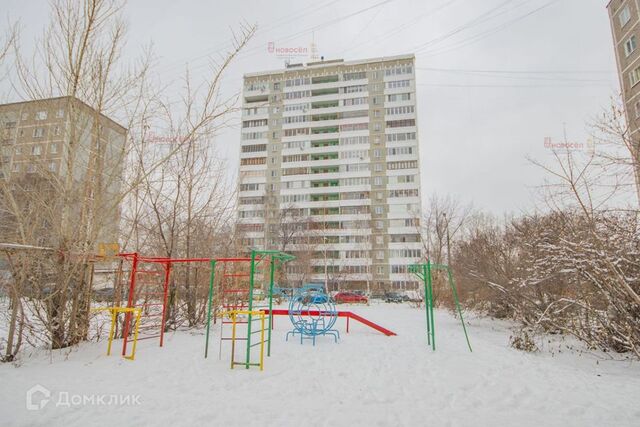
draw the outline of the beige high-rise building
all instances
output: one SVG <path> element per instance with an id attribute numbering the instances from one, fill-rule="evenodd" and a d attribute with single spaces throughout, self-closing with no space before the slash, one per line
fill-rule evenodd
<path id="1" fill-rule="evenodd" d="M 252 73 L 244 76 L 238 208 L 239 230 L 244 235 L 244 244 L 251 247 L 286 250 L 301 258 L 310 258 L 311 269 L 306 273 L 300 263 L 288 265 L 288 280 L 300 282 L 327 282 L 330 288 L 379 290 L 414 288 L 417 282 L 407 273 L 407 266 L 419 260 L 422 255 L 419 229 L 421 213 L 420 179 L 414 55 L 403 55 L 355 61 L 326 60 L 303 64 L 290 64 L 283 70 Z"/>
<path id="2" fill-rule="evenodd" d="M 611 0 L 607 6 L 613 37 L 616 60 L 629 131 L 630 138 L 635 147 L 635 152 L 640 154 L 640 32 L 640 0 Z M 640 185 L 640 168 L 635 168 L 636 182 Z"/>
<path id="3" fill-rule="evenodd" d="M 100 195 L 107 202 L 121 190 L 123 159 L 127 130 L 113 120 L 99 113 L 78 99 L 70 97 L 59 97 L 46 99 L 13 103 L 0 105 L 0 179 L 9 180 L 17 184 L 18 191 L 23 193 L 37 187 L 46 191 L 56 191 L 57 184 L 64 181 L 69 165 L 73 171 L 73 190 L 77 199 L 96 196 L 87 188 L 102 188 L 104 194 Z M 100 240 L 106 242 L 118 242 L 119 211 L 111 209 L 107 217 Z M 88 179 L 99 181 L 99 185 L 85 186 Z M 79 215 L 78 209 L 73 215 Z"/>

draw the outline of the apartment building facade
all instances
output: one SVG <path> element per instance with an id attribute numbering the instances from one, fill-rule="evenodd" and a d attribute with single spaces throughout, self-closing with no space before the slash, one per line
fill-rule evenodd
<path id="1" fill-rule="evenodd" d="M 110 198 L 120 193 L 122 181 L 123 157 L 127 129 L 74 97 L 53 98 L 5 104 L 0 105 L 0 179 L 8 182 L 22 194 L 34 190 L 53 192 L 60 188 L 68 175 L 72 175 L 74 200 L 99 197 L 89 191 L 97 186 L 86 185 L 90 179 L 99 181 L 104 194 L 99 195 L 105 202 L 105 210 L 109 209 L 100 239 L 104 242 L 117 242 L 120 216 L 118 210 L 107 208 Z M 80 215 L 80 209 L 74 209 L 74 215 Z M 67 174 L 67 170 L 72 170 L 73 174 Z"/>
<path id="2" fill-rule="evenodd" d="M 640 0 L 611 0 L 607 6 L 611 26 L 617 65 L 630 138 L 636 147 L 636 152 L 640 152 L 640 50 L 639 46 L 640 40 Z M 636 170 L 636 178 L 640 181 L 640 171 Z"/>
<path id="3" fill-rule="evenodd" d="M 407 267 L 422 257 L 420 234 L 421 202 L 414 55 L 403 55 L 357 61 L 338 60 L 289 65 L 283 70 L 246 74 L 244 80 L 238 202 L 238 229 L 248 247 L 288 250 L 303 259 L 303 252 L 308 254 L 310 269 L 306 274 L 294 263 L 287 267 L 290 280 L 326 282 L 331 289 L 359 289 L 380 290 L 413 288 L 418 284 L 407 272 Z M 296 221 L 300 227 L 291 226 Z"/>

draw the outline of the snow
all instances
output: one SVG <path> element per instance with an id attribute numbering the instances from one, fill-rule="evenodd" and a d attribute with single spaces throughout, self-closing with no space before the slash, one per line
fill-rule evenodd
<path id="1" fill-rule="evenodd" d="M 204 330 L 182 331 L 166 335 L 165 348 L 159 348 L 155 340 L 140 341 L 134 362 L 115 356 L 106 357 L 106 341 L 85 344 L 74 350 L 40 354 L 22 358 L 19 366 L 5 364 L 0 367 L 0 426 L 40 425 L 67 426 L 100 424 L 109 425 L 165 425 L 286 426 L 300 424 L 311 426 L 396 426 L 400 425 L 467 426 L 639 426 L 640 364 L 628 361 L 607 360 L 604 355 L 566 349 L 562 342 L 553 342 L 554 352 L 526 353 L 509 348 L 509 323 L 471 318 L 468 329 L 474 352 L 469 354 L 460 323 L 447 312 L 436 310 L 437 351 L 433 353 L 426 345 L 424 311 L 404 304 L 379 304 L 370 306 L 340 306 L 394 331 L 398 336 L 388 337 L 351 320 L 349 335 L 344 332 L 344 318 L 337 321 L 343 339 L 337 344 L 329 337 L 318 338 L 315 348 L 308 342 L 301 346 L 298 340 L 284 341 L 284 335 L 290 327 L 287 317 L 276 317 L 271 357 L 266 359 L 264 371 L 229 368 L 229 350 L 224 348 L 222 360 L 218 360 L 218 324 L 215 330 L 209 359 L 204 359 Z M 119 406 L 94 404 L 55 406 L 62 392 L 87 396 L 126 395 L 139 396 L 140 404 Z M 25 407 L 25 392 L 38 383 L 51 391 L 51 401 L 40 411 L 28 411 Z"/>

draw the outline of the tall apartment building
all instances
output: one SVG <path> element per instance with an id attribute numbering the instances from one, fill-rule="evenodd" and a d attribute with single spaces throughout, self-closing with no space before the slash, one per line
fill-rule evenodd
<path id="1" fill-rule="evenodd" d="M 246 74 L 244 81 L 238 205 L 239 229 L 247 246 L 271 249 L 286 249 L 302 258 L 302 252 L 310 253 L 311 270 L 305 275 L 299 262 L 290 264 L 288 279 L 300 281 L 328 282 L 331 289 L 371 289 L 412 288 L 417 284 L 407 272 L 407 267 L 422 257 L 419 229 L 421 208 L 414 55 L 403 55 L 357 61 L 332 60 L 290 65 L 281 70 Z M 283 233 L 283 223 L 288 223 L 290 233 Z M 290 226 L 297 221 L 300 227 Z"/>
<path id="2" fill-rule="evenodd" d="M 0 179 L 14 183 L 21 193 L 37 189 L 56 192 L 55 181 L 62 182 L 67 174 L 69 159 L 73 161 L 73 179 L 77 200 L 95 195 L 87 193 L 87 179 L 99 180 L 104 192 L 102 197 L 106 200 L 120 192 L 123 158 L 127 130 L 113 120 L 99 113 L 78 99 L 70 97 L 59 97 L 0 105 Z M 107 217 L 100 240 L 106 242 L 118 242 L 119 211 L 114 211 Z M 102 174 L 96 174 L 95 170 L 101 170 Z"/>
<path id="3" fill-rule="evenodd" d="M 607 6 L 611 25 L 618 71 L 630 137 L 635 147 L 636 154 L 640 152 L 640 50 L 638 45 L 640 41 L 640 0 L 611 0 Z M 640 184 L 640 169 L 635 169 L 636 181 Z"/>

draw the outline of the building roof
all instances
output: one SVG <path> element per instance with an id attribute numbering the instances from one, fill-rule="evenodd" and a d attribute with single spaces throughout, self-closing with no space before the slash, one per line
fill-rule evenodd
<path id="1" fill-rule="evenodd" d="M 0 108 L 5 107 L 16 105 L 27 104 L 39 102 L 50 102 L 58 100 L 70 99 L 74 100 L 79 103 L 88 108 L 95 111 L 95 109 L 80 99 L 76 97 L 68 96 L 59 96 L 61 97 L 56 97 L 39 99 L 22 101 L 18 101 L 4 104 L 0 104 Z M 99 113 L 101 117 L 109 121 L 116 126 L 120 128 L 126 133 L 128 129 L 111 118 L 102 113 Z"/>
<path id="2" fill-rule="evenodd" d="M 244 74 L 244 78 L 249 78 L 283 73 L 300 71 L 304 70 L 317 69 L 339 65 L 347 66 L 358 65 L 380 62 L 384 62 L 407 59 L 415 59 L 415 54 L 403 54 L 401 55 L 372 58 L 350 61 L 345 61 L 341 59 L 326 60 L 311 62 L 304 64 L 295 64 L 283 69 L 248 73 Z"/>

